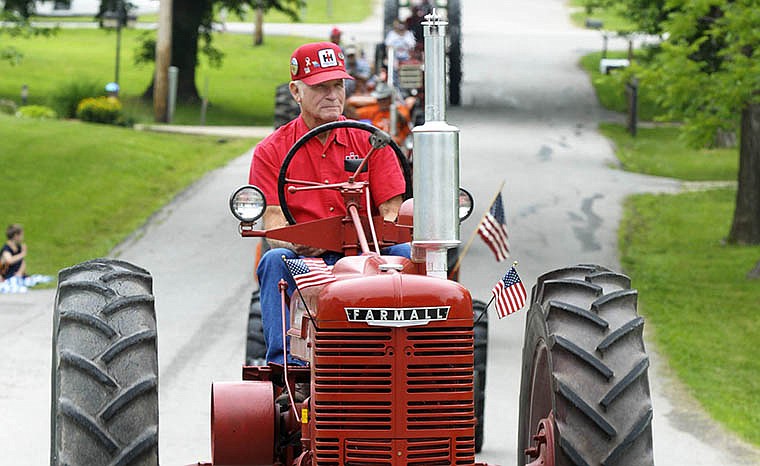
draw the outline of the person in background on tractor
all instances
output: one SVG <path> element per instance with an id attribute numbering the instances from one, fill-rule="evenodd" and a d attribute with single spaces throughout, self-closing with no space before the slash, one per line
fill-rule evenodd
<path id="1" fill-rule="evenodd" d="M 289 150 L 299 138 L 312 129 L 325 123 L 346 120 L 342 114 L 345 100 L 344 79 L 353 79 L 346 71 L 344 56 L 336 44 L 329 42 L 308 43 L 295 50 L 290 61 L 290 92 L 302 110 L 298 118 L 279 128 L 255 147 L 249 174 L 249 182 L 259 187 L 265 195 L 267 206 L 263 218 L 264 228 L 270 229 L 288 225 L 278 201 L 277 185 L 280 168 Z M 296 288 L 282 258 L 321 257 L 331 266 L 343 255 L 339 252 L 321 250 L 270 239 L 271 250 L 263 255 L 257 267 L 264 334 L 267 345 L 266 362 L 284 364 L 284 354 L 282 342 L 281 301 L 278 283 L 283 278 L 289 283 L 288 295 Z M 345 160 L 363 158 L 370 150 L 369 133 L 358 129 L 338 128 L 315 137 L 299 150 L 304 152 L 294 158 L 288 175 L 294 178 L 305 180 L 320 180 L 329 183 L 346 181 L 351 173 L 346 170 Z M 372 153 L 366 176 L 371 183 L 374 211 L 388 220 L 395 220 L 405 191 L 405 180 L 396 156 L 389 146 Z M 339 215 L 347 215 L 342 196 L 335 190 L 325 189 L 298 196 L 292 196 L 288 203 L 296 222 L 304 222 Z M 382 253 L 410 257 L 410 244 L 400 244 L 384 249 Z M 300 364 L 297 360 L 288 358 L 288 362 Z"/>
<path id="2" fill-rule="evenodd" d="M 380 81 L 369 96 L 356 96 L 347 99 L 347 117 L 367 121 L 386 132 L 391 133 L 391 103 L 393 99 L 392 89 L 387 83 Z M 406 140 L 412 132 L 410 108 L 414 105 L 414 97 L 409 97 L 404 103 L 396 102 L 397 120 L 397 127 L 393 137 L 397 144 L 403 148 Z"/>
<path id="3" fill-rule="evenodd" d="M 423 26 L 422 22 L 426 21 L 425 16 L 432 13 L 433 7 L 429 0 L 424 0 L 419 4 L 413 5 L 411 11 L 411 15 L 406 19 L 405 23 L 408 30 L 412 32 L 417 43 L 420 44 L 424 42 Z"/>
<path id="4" fill-rule="evenodd" d="M 0 269 L 2 272 L 2 279 L 5 280 L 14 277 L 20 277 L 22 278 L 26 276 L 26 263 L 24 259 L 27 253 L 26 245 L 24 242 L 24 232 L 22 227 L 17 224 L 13 224 L 7 227 L 6 234 L 7 240 L 0 251 Z"/>
<path id="5" fill-rule="evenodd" d="M 405 25 L 400 20 L 396 19 L 393 23 L 393 27 L 386 36 L 384 43 L 387 47 L 392 47 L 395 51 L 396 59 L 400 61 L 409 60 L 416 43 L 413 33 L 406 29 Z"/>
<path id="6" fill-rule="evenodd" d="M 371 68 L 369 62 L 364 58 L 356 45 L 352 44 L 348 44 L 345 49 L 346 70 L 354 79 L 345 81 L 346 97 L 348 98 L 355 93 L 362 95 L 367 93 L 366 87 L 371 76 Z"/>
<path id="7" fill-rule="evenodd" d="M 343 46 L 341 45 L 342 31 L 337 27 L 333 27 L 333 28 L 330 33 L 329 40 L 334 44 L 340 47 L 341 51 L 343 51 Z"/>

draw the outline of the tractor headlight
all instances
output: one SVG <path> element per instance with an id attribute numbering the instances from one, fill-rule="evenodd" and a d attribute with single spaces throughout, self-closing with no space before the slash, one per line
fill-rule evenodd
<path id="1" fill-rule="evenodd" d="M 468 218 L 471 214 L 474 208 L 474 201 L 472 196 L 466 189 L 459 187 L 459 221 L 461 222 Z"/>
<path id="2" fill-rule="evenodd" d="M 258 187 L 247 185 L 239 188 L 231 195 L 229 203 L 232 214 L 238 219 L 243 222 L 252 223 L 259 219 L 264 213 L 266 206 L 266 202 L 263 193 Z"/>

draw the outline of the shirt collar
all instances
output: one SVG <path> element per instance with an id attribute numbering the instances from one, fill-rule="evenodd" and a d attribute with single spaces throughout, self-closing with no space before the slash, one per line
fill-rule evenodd
<path id="1" fill-rule="evenodd" d="M 350 142 L 348 139 L 348 133 L 345 128 L 341 128 L 332 131 L 324 146 L 330 145 L 333 141 L 342 146 L 348 146 Z M 307 126 L 301 115 L 298 116 L 296 124 L 297 125 L 296 132 L 299 138 L 305 134 L 310 130 Z M 347 120 L 342 114 L 337 121 L 345 121 Z"/>

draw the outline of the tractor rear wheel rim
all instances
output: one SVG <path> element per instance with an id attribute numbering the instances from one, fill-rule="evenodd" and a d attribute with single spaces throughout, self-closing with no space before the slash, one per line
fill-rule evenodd
<path id="1" fill-rule="evenodd" d="M 550 412 L 548 417 L 540 420 L 536 433 L 532 438 L 532 446 L 526 449 L 524 453 L 534 461 L 525 466 L 555 466 L 554 435 L 554 419 L 553 412 Z"/>

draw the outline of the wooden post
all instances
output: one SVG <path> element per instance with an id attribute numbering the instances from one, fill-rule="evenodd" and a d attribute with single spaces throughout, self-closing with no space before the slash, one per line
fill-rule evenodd
<path id="1" fill-rule="evenodd" d="M 153 100 L 155 122 L 168 122 L 168 111 L 167 107 L 168 99 L 168 69 L 171 64 L 172 20 L 172 0 L 160 0 L 159 11 L 159 18 L 156 45 L 156 55 Z"/>

